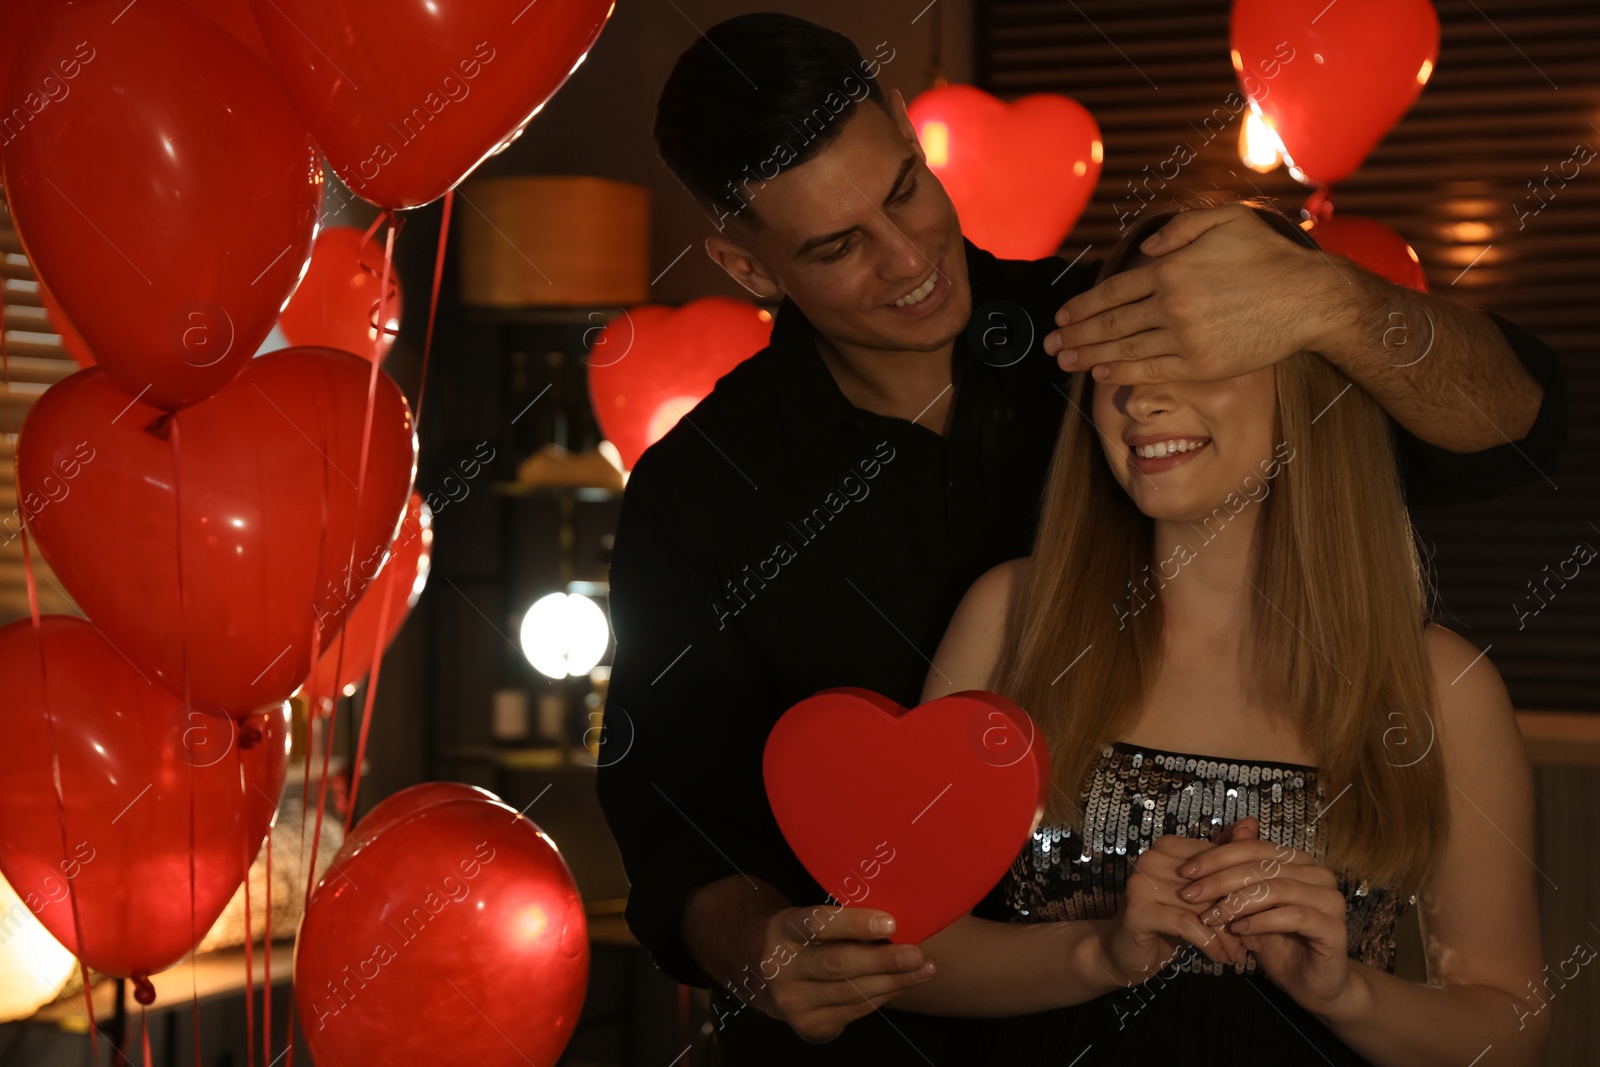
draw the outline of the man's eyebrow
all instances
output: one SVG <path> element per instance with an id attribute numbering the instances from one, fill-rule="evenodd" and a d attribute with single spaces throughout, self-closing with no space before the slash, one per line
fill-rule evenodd
<path id="1" fill-rule="evenodd" d="M 844 230 L 811 238 L 802 244 L 795 254 L 797 259 L 813 251 L 843 238 L 857 231 L 860 227 L 851 227 Z M 887 207 L 900 189 L 906 177 L 917 162 L 916 156 L 910 155 L 902 162 L 882 206 Z"/>

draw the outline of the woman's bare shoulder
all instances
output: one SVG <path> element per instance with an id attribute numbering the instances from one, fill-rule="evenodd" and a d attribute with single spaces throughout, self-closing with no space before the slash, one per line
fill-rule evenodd
<path id="1" fill-rule="evenodd" d="M 964 689 L 987 689 L 1004 647 L 1006 623 L 1012 595 L 1026 579 L 1030 557 L 1021 557 L 994 566 L 979 576 L 967 590 L 950 621 L 935 657 L 924 688 L 924 700 Z"/>

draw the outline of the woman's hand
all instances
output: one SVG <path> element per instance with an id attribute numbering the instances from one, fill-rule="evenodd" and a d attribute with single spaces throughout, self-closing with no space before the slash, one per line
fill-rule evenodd
<path id="1" fill-rule="evenodd" d="M 1206 911 L 1203 922 L 1238 935 L 1244 947 L 1254 954 L 1269 978 L 1308 1011 L 1325 1015 L 1346 992 L 1352 978 L 1348 954 L 1346 901 L 1333 871 L 1317 863 L 1308 853 L 1268 840 L 1234 841 L 1195 856 L 1179 873 L 1192 881 L 1182 896 L 1199 901 L 1218 901 Z"/>
<path id="2" fill-rule="evenodd" d="M 1185 900 L 1178 892 L 1190 883 L 1177 869 L 1199 856 L 1218 850 L 1227 843 L 1257 838 L 1259 821 L 1253 815 L 1228 826 L 1212 842 L 1165 833 L 1132 862 L 1117 913 L 1102 937 L 1104 956 L 1113 978 L 1121 985 L 1139 985 L 1165 967 L 1186 941 L 1215 962 L 1244 963 L 1244 948 L 1238 937 L 1224 930 L 1208 927 L 1199 918 L 1219 901 L 1222 892 L 1208 899 Z"/>

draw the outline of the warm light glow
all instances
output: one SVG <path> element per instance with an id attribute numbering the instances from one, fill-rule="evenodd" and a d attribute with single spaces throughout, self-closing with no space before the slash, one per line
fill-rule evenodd
<path id="1" fill-rule="evenodd" d="M 931 121 L 924 124 L 919 135 L 925 152 L 927 165 L 932 168 L 944 167 L 949 161 L 949 133 L 947 125 L 943 122 Z"/>
<path id="2" fill-rule="evenodd" d="M 543 908 L 537 905 L 531 904 L 521 910 L 517 915 L 518 934 L 525 940 L 530 941 L 536 940 L 544 933 L 548 926 L 548 918 Z"/>
<path id="3" fill-rule="evenodd" d="M 71 975 L 77 961 L 43 926 L 5 880 L 0 877 L 0 925 L 7 934 L 0 942 L 0 1023 L 29 1017 L 43 1005 L 53 1000 Z"/>
<path id="4" fill-rule="evenodd" d="M 1494 235 L 1492 229 L 1488 224 L 1481 221 L 1463 221 L 1450 226 L 1450 235 L 1453 240 L 1460 243 L 1485 243 Z"/>
<path id="5" fill-rule="evenodd" d="M 1082 177 L 1087 171 L 1087 162 L 1080 160 L 1074 163 L 1074 172 L 1075 176 Z"/>
<path id="6" fill-rule="evenodd" d="M 1099 139 L 1095 139 L 1091 145 L 1091 158 L 1094 163 L 1099 164 L 1103 162 L 1103 144 Z"/>
<path id="7" fill-rule="evenodd" d="M 1258 113 L 1253 110 L 1246 118 L 1241 130 L 1240 141 L 1240 152 L 1243 162 L 1252 169 L 1261 172 L 1267 172 L 1277 167 L 1282 161 L 1282 148 L 1280 140 L 1268 122 Z"/>
<path id="8" fill-rule="evenodd" d="M 528 661 L 544 675 L 556 679 L 587 674 L 598 663 L 609 641 L 609 628 L 605 615 L 593 601 L 580 594 L 551 593 L 535 602 L 525 615 L 520 628 L 521 647 Z"/>
<path id="9" fill-rule="evenodd" d="M 1433 60 L 1425 60 L 1417 73 L 1417 79 L 1420 85 L 1426 85 L 1434 68 Z"/>
<path id="10" fill-rule="evenodd" d="M 648 423 L 646 433 L 648 440 L 652 443 L 661 439 L 668 431 L 672 429 L 682 416 L 690 411 L 700 402 L 700 398 L 686 395 L 681 395 L 667 398 L 659 405 Z"/>
<path id="11" fill-rule="evenodd" d="M 1232 64 L 1236 72 L 1242 72 L 1244 68 L 1242 58 L 1240 52 L 1236 49 L 1231 49 L 1230 54 Z"/>

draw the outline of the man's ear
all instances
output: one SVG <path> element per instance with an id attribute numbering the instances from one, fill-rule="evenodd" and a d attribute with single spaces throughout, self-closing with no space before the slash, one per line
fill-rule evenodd
<path id="1" fill-rule="evenodd" d="M 889 113 L 899 131 L 916 153 L 920 162 L 926 164 L 926 156 L 915 129 L 909 117 L 907 107 L 901 93 L 897 88 L 889 91 Z"/>
<path id="2" fill-rule="evenodd" d="M 737 282 L 757 297 L 768 299 L 779 297 L 783 291 L 781 287 L 756 257 L 743 247 L 724 237 L 714 235 L 707 237 L 705 247 L 707 254 Z"/>

